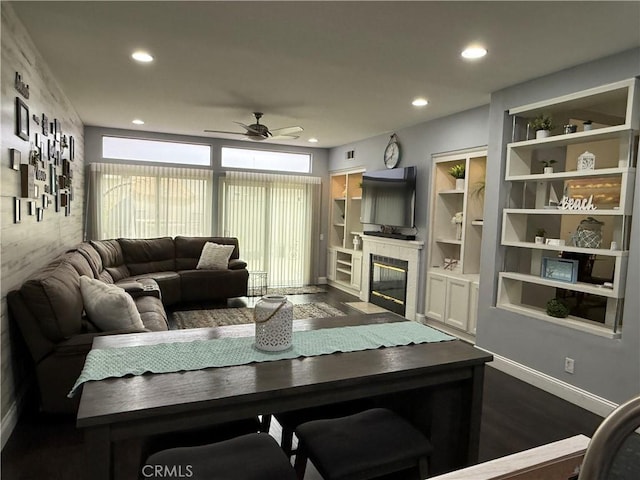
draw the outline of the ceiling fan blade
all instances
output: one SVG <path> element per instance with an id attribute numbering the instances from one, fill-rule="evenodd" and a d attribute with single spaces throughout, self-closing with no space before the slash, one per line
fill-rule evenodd
<path id="1" fill-rule="evenodd" d="M 204 132 L 213 133 L 229 134 L 240 135 L 246 135 L 246 132 L 233 132 L 227 131 L 209 130 L 205 129 Z"/>
<path id="2" fill-rule="evenodd" d="M 271 133 L 275 136 L 276 135 L 291 135 L 293 134 L 300 133 L 305 130 L 302 127 L 298 126 L 291 126 L 289 127 L 285 127 L 272 130 L 271 129 Z"/>
<path id="3" fill-rule="evenodd" d="M 240 122 L 235 121 L 233 122 L 241 126 L 247 130 L 247 132 L 251 132 L 259 135 L 263 135 L 261 134 L 263 133 L 255 129 L 248 125 L 246 125 Z"/>
<path id="4" fill-rule="evenodd" d="M 297 139 L 300 137 L 297 135 L 288 135 L 278 134 L 280 135 L 275 135 L 271 137 L 271 139 L 275 139 L 290 140 Z"/>

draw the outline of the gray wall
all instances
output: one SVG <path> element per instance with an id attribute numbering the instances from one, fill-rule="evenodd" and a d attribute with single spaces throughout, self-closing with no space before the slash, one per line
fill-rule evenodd
<path id="1" fill-rule="evenodd" d="M 329 155 L 329 171 L 364 168 L 368 171 L 384 169 L 383 153 L 392 133 L 396 133 L 402 149 L 402 154 L 398 167 L 417 166 L 416 215 L 417 240 L 424 241 L 427 249 L 429 234 L 428 230 L 430 202 L 429 194 L 430 188 L 431 158 L 433 154 L 487 145 L 489 106 L 487 105 L 442 118 L 332 149 Z M 420 274 L 417 312 L 424 312 L 425 269 Z M 346 151 L 355 150 L 355 158 L 346 160 Z M 423 250 L 423 259 L 426 259 L 425 250 Z"/>
<path id="2" fill-rule="evenodd" d="M 633 220 L 623 322 L 623 331 L 621 340 L 608 339 L 494 308 L 497 290 L 497 274 L 501 268 L 503 249 L 499 246 L 500 216 L 490 212 L 500 212 L 505 203 L 506 185 L 503 179 L 506 154 L 504 144 L 510 137 L 510 126 L 506 120 L 506 112 L 510 108 L 606 84 L 640 75 L 640 49 L 635 49 L 492 93 L 489 122 L 490 126 L 483 237 L 477 344 L 493 352 L 619 404 L 640 391 L 640 324 L 638 314 L 640 310 L 640 195 L 635 195 Z M 564 373 L 564 359 L 568 356 L 575 359 L 575 374 Z M 636 186 L 640 186 L 640 178 L 636 177 Z"/>
<path id="3" fill-rule="evenodd" d="M 181 142 L 189 142 L 210 145 L 212 154 L 211 168 L 215 171 L 216 178 L 226 170 L 221 167 L 221 148 L 225 146 L 252 149 L 262 149 L 272 151 L 279 151 L 312 154 L 312 171 L 309 175 L 323 178 L 322 187 L 322 201 L 318 217 L 321 223 L 318 230 L 326 238 L 328 223 L 328 216 L 323 214 L 328 208 L 327 200 L 329 196 L 327 177 L 328 173 L 328 150 L 319 148 L 309 148 L 294 146 L 268 144 L 257 142 L 239 141 L 207 137 L 176 135 L 136 130 L 125 130 L 85 126 L 86 164 L 105 161 L 116 162 L 115 160 L 102 160 L 102 136 L 117 136 Z M 316 262 L 312 267 L 312 271 L 315 278 L 326 276 L 326 242 L 317 238 L 314 247 Z M 217 180 L 214 184 L 213 206 L 214 218 L 212 223 L 215 234 L 217 227 L 217 219 L 216 215 L 218 211 Z"/>
<path id="4" fill-rule="evenodd" d="M 1 270 L 0 279 L 1 301 L 1 393 L 2 431 L 9 429 L 16 416 L 16 404 L 29 382 L 31 372 L 30 359 L 25 350 L 15 324 L 9 321 L 7 310 L 6 293 L 19 286 L 27 277 L 54 257 L 82 240 L 83 183 L 83 125 L 75 110 L 59 87 L 31 41 L 26 31 L 7 2 L 1 2 L 1 144 L 0 193 L 1 243 L 0 252 Z M 62 211 L 56 213 L 52 205 L 44 212 L 43 221 L 37 222 L 36 217 L 27 215 L 27 198 L 21 201 L 22 223 L 13 224 L 13 197 L 21 195 L 19 173 L 9 168 L 9 148 L 21 150 L 23 163 L 28 159 L 29 143 L 14 135 L 15 97 L 19 95 L 14 86 L 14 78 L 16 71 L 20 73 L 24 82 L 30 85 L 30 99 L 23 99 L 29 108 L 30 116 L 46 114 L 52 122 L 55 117 L 61 122 L 63 132 L 75 138 L 75 160 L 73 164 L 74 199 L 69 217 Z M 30 124 L 32 140 L 36 129 L 42 129 L 31 120 Z"/>

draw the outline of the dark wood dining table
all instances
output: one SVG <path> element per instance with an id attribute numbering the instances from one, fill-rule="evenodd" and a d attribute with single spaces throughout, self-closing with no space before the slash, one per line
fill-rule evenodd
<path id="1" fill-rule="evenodd" d="M 84 432 L 86 454 L 87 480 L 114 479 L 114 451 L 119 442 L 164 433 L 185 430 L 268 414 L 362 398 L 372 399 L 406 417 L 429 437 L 435 447 L 430 466 L 433 474 L 442 473 L 477 463 L 485 362 L 493 360 L 491 355 L 458 339 L 449 341 L 316 356 L 190 371 L 112 378 L 84 383 L 76 423 Z M 170 342 L 183 342 L 230 337 L 253 336 L 254 325 L 242 325 L 96 337 L 92 348 L 114 348 Z M 294 331 L 401 321 L 407 320 L 390 312 L 294 321 Z"/>

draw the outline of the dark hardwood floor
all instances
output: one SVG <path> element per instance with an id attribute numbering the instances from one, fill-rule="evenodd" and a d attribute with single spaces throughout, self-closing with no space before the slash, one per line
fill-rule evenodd
<path id="1" fill-rule="evenodd" d="M 579 434 L 592 435 L 602 418 L 488 366 L 485 377 L 484 396 L 480 445 L 480 460 L 485 461 Z M 73 418 L 47 416 L 34 413 L 32 409 L 26 409 L 2 452 L 1 459 L 1 479 L 6 480 L 74 480 L 84 478 L 83 449 L 82 433 L 75 428 Z M 328 293 L 288 296 L 293 303 L 325 302 L 347 313 L 357 313 L 344 304 L 359 299 L 330 288 Z M 257 298 L 246 298 L 232 300 L 228 306 L 252 306 Z M 313 469 L 309 469 L 306 478 L 310 480 L 320 479 Z"/>

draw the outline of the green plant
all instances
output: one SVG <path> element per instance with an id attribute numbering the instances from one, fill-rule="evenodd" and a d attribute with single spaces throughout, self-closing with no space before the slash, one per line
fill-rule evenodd
<path id="1" fill-rule="evenodd" d="M 552 130 L 555 126 L 550 116 L 544 115 L 540 115 L 531 120 L 529 124 L 531 129 L 535 131 L 540 130 Z"/>
<path id="2" fill-rule="evenodd" d="M 451 167 L 448 171 L 448 173 L 456 179 L 464 179 L 465 177 L 465 165 L 466 164 L 462 163 L 461 164 L 457 164 Z"/>
<path id="3" fill-rule="evenodd" d="M 543 167 L 547 168 L 556 163 L 557 163 L 556 160 L 552 159 L 548 160 L 540 160 L 540 163 L 542 163 Z"/>
<path id="4" fill-rule="evenodd" d="M 566 318 L 569 314 L 570 310 L 566 303 L 561 300 L 556 298 L 552 298 L 547 302 L 546 309 L 546 313 L 550 316 L 558 318 Z"/>
<path id="5" fill-rule="evenodd" d="M 544 237 L 546 233 L 546 230 L 543 228 L 538 228 L 536 231 L 536 236 L 539 237 Z"/>

